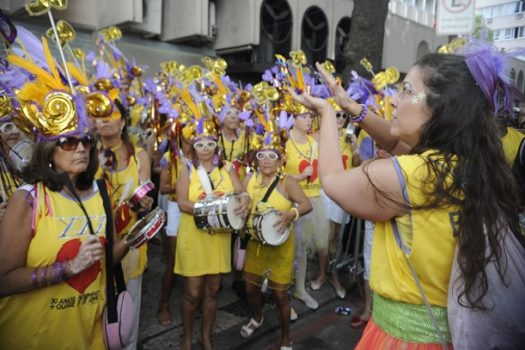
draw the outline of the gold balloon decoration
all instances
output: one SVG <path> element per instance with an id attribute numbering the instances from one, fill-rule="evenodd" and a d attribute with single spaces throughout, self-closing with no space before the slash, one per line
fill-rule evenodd
<path id="1" fill-rule="evenodd" d="M 47 13 L 50 9 L 63 10 L 67 8 L 68 4 L 68 0 L 38 0 L 25 5 L 26 10 L 30 16 L 39 16 Z"/>
<path id="2" fill-rule="evenodd" d="M 104 78 L 100 78 L 102 79 L 98 79 L 93 85 L 95 88 L 96 89 L 102 91 L 109 91 L 114 88 L 114 86 L 110 79 Z"/>
<path id="3" fill-rule="evenodd" d="M 460 48 L 467 44 L 467 40 L 464 38 L 455 38 L 455 39 L 450 42 L 450 43 L 443 45 L 438 49 L 438 53 L 446 54 L 450 54 L 454 53 Z"/>
<path id="4" fill-rule="evenodd" d="M 290 54 L 291 60 L 293 65 L 297 67 L 308 64 L 307 63 L 307 60 L 304 51 L 300 50 L 295 50 L 297 51 L 291 51 Z"/>
<path id="5" fill-rule="evenodd" d="M 334 65 L 330 60 L 326 60 L 325 62 L 321 64 L 322 66 L 328 73 L 333 74 L 336 72 L 335 66 Z"/>
<path id="6" fill-rule="evenodd" d="M 67 21 L 63 20 L 59 20 L 56 24 L 57 33 L 61 46 L 65 46 L 76 39 L 76 33 L 74 29 Z M 54 35 L 53 28 L 49 28 L 46 32 L 46 36 L 51 40 L 55 41 L 55 37 Z"/>
<path id="7" fill-rule="evenodd" d="M 76 48 L 72 50 L 72 51 L 75 57 L 81 60 L 84 60 L 86 55 L 85 56 L 85 52 L 82 49 Z"/>
<path id="8" fill-rule="evenodd" d="M 364 67 L 366 71 L 373 75 L 375 74 L 373 70 L 373 68 L 371 63 L 367 58 L 363 58 L 360 60 L 360 64 Z"/>
<path id="9" fill-rule="evenodd" d="M 160 66 L 162 70 L 163 73 L 170 75 L 174 75 L 178 72 L 179 68 L 180 65 L 174 60 L 170 60 L 172 61 L 166 61 L 161 63 Z"/>
<path id="10" fill-rule="evenodd" d="M 203 68 L 197 65 L 192 65 L 184 70 L 181 75 L 181 81 L 185 87 L 186 86 L 199 79 L 203 76 Z"/>
<path id="11" fill-rule="evenodd" d="M 142 75 L 143 71 L 141 67 L 139 66 L 133 66 L 131 70 L 132 75 L 135 77 L 140 77 Z"/>
<path id="12" fill-rule="evenodd" d="M 389 67 L 384 71 L 377 74 L 372 78 L 372 82 L 376 90 L 379 91 L 386 87 L 386 86 L 396 84 L 400 77 L 400 73 L 396 67 Z"/>
<path id="13" fill-rule="evenodd" d="M 112 26 L 107 28 L 106 28 L 99 31 L 99 32 L 102 36 L 105 42 L 112 42 L 120 40 L 122 38 L 122 34 L 121 30 L 117 27 L 116 26 Z"/>
<path id="14" fill-rule="evenodd" d="M 96 118 L 101 118 L 108 117 L 112 114 L 112 110 L 113 110 L 111 101 L 108 96 L 104 94 L 99 92 L 94 93 L 90 94 L 86 97 L 86 106 L 89 116 Z"/>
<path id="15" fill-rule="evenodd" d="M 9 115 L 13 110 L 12 102 L 10 97 L 6 95 L 0 95 L 0 118 Z"/>
<path id="16" fill-rule="evenodd" d="M 261 105 L 267 103 L 271 101 L 275 101 L 279 99 L 279 94 L 278 90 L 274 87 L 269 85 L 265 80 L 253 86 L 252 93 L 257 103 Z"/>
<path id="17" fill-rule="evenodd" d="M 88 86 L 82 85 L 78 85 L 76 88 L 77 92 L 78 92 L 84 95 L 88 95 L 90 92 L 90 87 Z"/>

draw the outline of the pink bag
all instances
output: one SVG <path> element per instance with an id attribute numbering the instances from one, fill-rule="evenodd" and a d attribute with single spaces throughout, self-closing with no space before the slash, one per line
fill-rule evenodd
<path id="1" fill-rule="evenodd" d="M 108 310 L 106 306 L 103 317 L 104 333 L 104 338 L 107 348 L 111 350 L 123 349 L 126 346 L 130 339 L 133 328 L 135 317 L 135 313 L 134 302 L 129 292 L 125 290 L 118 295 L 116 313 L 117 311 L 117 318 L 115 322 L 110 322 L 108 319 Z"/>

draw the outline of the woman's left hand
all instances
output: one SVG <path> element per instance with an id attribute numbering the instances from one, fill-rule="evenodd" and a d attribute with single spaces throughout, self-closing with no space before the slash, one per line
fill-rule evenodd
<path id="1" fill-rule="evenodd" d="M 247 216 L 249 209 L 250 201 L 250 197 L 247 195 L 242 194 L 238 196 L 239 201 L 240 199 L 240 204 L 238 208 L 235 209 L 235 213 L 243 218 Z"/>
<path id="2" fill-rule="evenodd" d="M 138 211 L 143 212 L 148 212 L 151 210 L 154 200 L 150 196 L 146 195 L 138 201 Z"/>
<path id="3" fill-rule="evenodd" d="M 283 234 L 286 230 L 291 224 L 295 217 L 295 212 L 290 210 L 291 211 L 282 211 L 280 212 L 281 216 L 280 221 L 275 224 L 274 226 L 279 234 Z"/>

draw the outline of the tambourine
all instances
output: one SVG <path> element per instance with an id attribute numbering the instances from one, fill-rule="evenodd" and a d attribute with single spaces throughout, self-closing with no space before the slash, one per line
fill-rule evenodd
<path id="1" fill-rule="evenodd" d="M 156 235 L 160 230 L 166 222 L 166 216 L 165 212 L 161 209 L 157 207 L 149 213 L 143 218 L 136 222 L 126 237 L 125 240 L 131 248 L 138 248 Z"/>
<path id="2" fill-rule="evenodd" d="M 140 200 L 146 196 L 148 192 L 149 192 L 155 188 L 155 187 L 152 181 L 148 180 L 135 189 L 129 200 L 131 207 L 136 208 L 136 207 Z"/>

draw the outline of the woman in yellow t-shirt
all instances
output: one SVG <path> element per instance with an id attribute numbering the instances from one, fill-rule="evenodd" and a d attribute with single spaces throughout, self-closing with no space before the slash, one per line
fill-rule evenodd
<path id="1" fill-rule="evenodd" d="M 97 118 L 94 123 L 102 146 L 99 151 L 100 167 L 97 175 L 106 179 L 111 186 L 115 224 L 118 237 L 123 237 L 128 234 L 130 230 L 139 218 L 139 214 L 149 211 L 153 203 L 153 199 L 145 195 L 134 208 L 130 208 L 127 201 L 135 189 L 145 182 L 150 180 L 151 172 L 151 165 L 149 157 L 144 149 L 136 147 L 130 142 L 127 132 L 127 111 L 119 100 L 115 100 L 113 114 L 107 118 Z M 126 288 L 133 298 L 134 302 L 136 319 L 132 332 L 131 340 L 125 349 L 132 349 L 136 347 L 138 337 L 142 288 L 142 276 L 147 264 L 147 245 L 145 244 L 137 249 L 131 249 L 122 262 L 122 267 L 126 284 Z"/>
<path id="2" fill-rule="evenodd" d="M 512 288 L 517 283 L 505 284 L 505 262 L 512 262 L 501 243 L 507 237 L 519 237 L 517 184 L 505 159 L 494 117 L 499 106 L 494 104 L 501 89 L 508 89 L 496 74 L 491 49 L 482 50 L 474 45 L 462 55 L 429 54 L 424 56 L 408 71 L 400 90 L 392 100 L 392 121 L 388 123 L 348 97 L 332 76 L 319 65 L 318 69 L 336 97 L 337 103 L 368 131 L 385 150 L 396 155 L 402 148 L 411 150 L 409 155 L 375 160 L 351 171 L 344 171 L 340 163 L 334 112 L 331 106 L 324 100 L 290 92 L 294 97 L 322 115 L 321 136 L 320 175 L 328 195 L 350 213 L 376 222 L 373 244 L 370 286 L 374 293 L 372 316 L 356 349 L 433 349 L 452 348 L 452 337 L 447 312 L 449 283 L 459 283 L 461 301 L 469 307 L 481 311 L 494 305 L 484 305 L 484 297 L 490 290 L 478 278 L 488 282 L 485 266 L 492 261 L 499 267 L 500 285 L 492 284 L 492 288 Z M 450 281 L 456 245 L 461 279 Z M 487 333 L 486 346 L 497 345 L 498 339 Z M 478 70 L 480 61 L 494 69 Z M 494 300 L 495 306 L 505 304 L 505 300 Z M 497 84 L 486 84 L 485 75 Z M 498 169 L 498 176 L 493 176 L 494 169 Z M 470 327 L 474 324 L 462 324 L 461 327 Z M 462 334 L 461 328 L 452 329 Z M 455 338 L 460 343 L 464 338 Z"/>
<path id="3" fill-rule="evenodd" d="M 105 349 L 102 320 L 106 297 L 105 261 L 106 217 L 102 200 L 94 176 L 98 166 L 97 155 L 93 136 L 87 135 L 59 137 L 56 141 L 42 141 L 35 145 L 33 158 L 21 176 L 26 183 L 12 196 L 7 209 L 6 218 L 0 223 L 0 348 L 4 350 L 33 349 Z M 113 250 L 115 261 L 119 261 L 128 250 L 126 244 L 114 236 Z M 86 215 L 91 222 L 94 232 L 91 236 Z M 75 198 L 75 192 L 83 206 Z"/>
<path id="4" fill-rule="evenodd" d="M 194 206 L 197 201 L 208 195 L 221 195 L 234 193 L 240 196 L 241 204 L 237 211 L 238 215 L 247 216 L 249 198 L 231 163 L 223 162 L 218 156 L 218 150 L 217 137 L 213 134 L 203 134 L 210 129 L 206 128 L 199 135 L 195 134 L 192 140 L 193 147 L 191 161 L 181 169 L 176 188 L 178 204 L 182 214 L 180 223 L 175 256 L 175 273 L 184 277 L 184 295 L 182 299 L 183 339 L 183 349 L 191 350 L 193 321 L 198 306 L 202 303 L 202 331 L 200 340 L 204 348 L 208 350 L 212 348 L 210 336 L 216 314 L 218 292 L 221 284 L 222 275 L 231 271 L 231 233 L 221 233 L 211 234 L 196 227 L 193 215 Z"/>
<path id="5" fill-rule="evenodd" d="M 291 344 L 289 336 L 290 310 L 290 304 L 287 293 L 293 276 L 294 244 L 294 234 L 290 232 L 288 238 L 281 244 L 277 246 L 268 245 L 252 237 L 248 243 L 244 268 L 244 276 L 246 293 L 252 316 L 249 322 L 241 328 L 241 336 L 246 337 L 251 336 L 255 329 L 260 327 L 263 322 L 261 306 L 261 287 L 267 278 L 268 286 L 272 291 L 272 295 L 277 305 L 277 313 L 281 328 L 281 349 L 291 349 Z M 253 201 L 251 214 L 262 214 L 267 210 L 271 209 L 280 211 L 281 218 L 275 230 L 281 234 L 283 230 L 288 228 L 292 231 L 291 223 L 312 209 L 309 199 L 295 180 L 288 176 L 279 174 L 279 169 L 282 164 L 282 157 L 277 148 L 271 146 L 260 149 L 256 154 L 258 171 L 245 179 L 248 193 Z M 254 225 L 249 223 L 249 227 Z"/>

